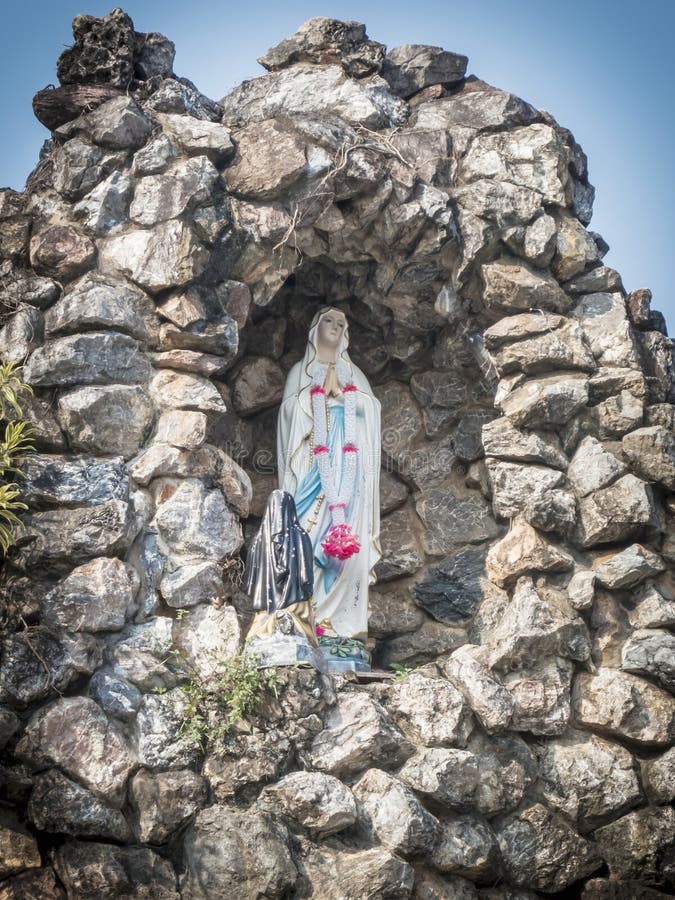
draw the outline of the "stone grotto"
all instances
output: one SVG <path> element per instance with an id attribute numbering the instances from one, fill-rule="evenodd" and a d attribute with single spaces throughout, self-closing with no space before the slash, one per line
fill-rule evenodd
<path id="1" fill-rule="evenodd" d="M 51 132 L 23 192 L 0 190 L 0 359 L 22 365 L 24 415 L 34 428 L 36 451 L 26 457 L 21 488 L 29 509 L 1 573 L 0 712 L 0 899 L 107 898 L 338 898 L 654 900 L 675 894 L 675 359 L 663 315 L 651 308 L 648 288 L 626 293 L 619 272 L 602 264 L 609 245 L 590 226 L 594 193 L 582 147 L 550 113 L 467 73 L 468 57 L 431 46 L 386 47 L 368 38 L 362 24 L 315 17 L 259 59 L 266 71 L 215 102 L 173 71 L 174 44 L 161 33 L 137 33 L 129 16 L 117 8 L 102 19 L 80 14 L 56 67 L 60 85 L 38 92 L 33 109 Z M 382 407 L 381 558 L 370 594 L 369 643 L 376 668 L 398 675 L 365 681 L 296 667 L 279 671 L 276 693 L 225 737 L 205 746 L 181 728 L 186 702 L 171 650 L 177 646 L 199 672 L 239 651 L 252 613 L 240 588 L 241 562 L 275 484 L 275 421 L 287 371 L 300 358 L 312 315 L 327 302 L 351 321 L 351 355 L 371 382 Z"/>

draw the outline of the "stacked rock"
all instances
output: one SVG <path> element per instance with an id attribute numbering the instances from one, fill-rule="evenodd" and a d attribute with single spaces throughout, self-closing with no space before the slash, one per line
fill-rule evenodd
<path id="1" fill-rule="evenodd" d="M 0 358 L 20 362 L 35 393 L 23 402 L 39 448 L 26 462 L 24 527 L 0 577 L 8 624 L 0 651 L 0 719 L 5 750 L 3 801 L 12 807 L 0 830 L 0 897 L 129 896 L 205 898 L 245 896 L 532 898 L 571 889 L 585 899 L 668 896 L 674 882 L 675 604 L 675 362 L 672 343 L 646 289 L 626 294 L 619 273 L 601 263 L 608 246 L 589 226 L 593 199 L 585 154 L 550 114 L 467 74 L 465 55 L 413 44 L 387 51 L 357 23 L 315 18 L 260 59 L 267 71 L 215 103 L 173 72 L 173 44 L 161 35 L 139 33 L 119 9 L 106 18 L 76 17 L 73 46 L 58 61 L 62 86 L 35 104 L 50 110 L 52 135 L 23 193 L 0 191 Z M 419 669 L 396 682 L 365 685 L 300 670 L 281 673 L 278 696 L 231 734 L 204 747 L 183 726 L 188 710 L 176 653 L 204 678 L 239 649 L 248 613 L 230 573 L 275 481 L 275 418 L 287 372 L 303 352 L 309 320 L 325 302 L 344 308 L 352 324 L 350 354 L 367 375 L 383 405 L 382 558 L 371 594 L 370 631 L 376 662 Z"/>

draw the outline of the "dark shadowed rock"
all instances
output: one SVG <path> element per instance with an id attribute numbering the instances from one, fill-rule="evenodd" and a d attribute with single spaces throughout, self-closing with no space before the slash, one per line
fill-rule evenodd
<path id="1" fill-rule="evenodd" d="M 578 835 L 562 816 L 557 815 L 540 804 L 534 804 L 499 821 L 496 825 L 497 838 L 504 866 L 510 880 L 518 886 L 548 892 L 561 890 L 581 878 L 594 872 L 602 863 L 594 844 Z"/>
<path id="2" fill-rule="evenodd" d="M 636 810 L 597 830 L 595 834 L 599 850 L 607 861 L 611 875 L 615 878 L 635 879 L 656 885 L 671 886 L 674 859 L 675 827 L 675 810 L 668 806 Z"/>
<path id="3" fill-rule="evenodd" d="M 38 563 L 56 567 L 61 570 L 71 568 L 73 563 L 84 562 L 96 556 L 112 555 L 126 550 L 132 541 L 135 526 L 130 505 L 120 500 L 112 500 L 92 507 L 62 508 L 35 513 L 25 518 L 25 531 L 14 561 L 17 565 L 28 568 Z"/>
<path id="4" fill-rule="evenodd" d="M 28 808 L 29 819 L 39 830 L 83 837 L 95 837 L 125 842 L 132 836 L 129 827 L 122 813 L 104 803 L 87 790 L 71 780 L 54 768 L 36 776 Z"/>
<path id="5" fill-rule="evenodd" d="M 349 75 L 358 78 L 380 71 L 386 48 L 381 44 L 368 40 L 364 24 L 351 21 L 343 21 L 322 17 L 314 17 L 303 24 L 294 35 L 267 51 L 258 61 L 267 71 L 276 71 L 298 63 L 329 64 L 340 64 Z"/>
<path id="6" fill-rule="evenodd" d="M 179 770 L 155 774 L 142 769 L 133 778 L 130 785 L 130 799 L 138 817 L 137 835 L 140 841 L 144 843 L 158 844 L 165 843 L 175 831 L 207 802 L 207 785 L 203 777 L 189 770 Z"/>
<path id="7" fill-rule="evenodd" d="M 51 868 L 32 868 L 0 883 L 0 900 L 31 900 L 38 897 L 42 900 L 62 900 L 65 896 L 61 886 L 57 883 L 55 875 Z"/>
<path id="8" fill-rule="evenodd" d="M 271 898 L 282 898 L 297 880 L 297 871 L 287 846 L 287 838 L 283 826 L 274 823 L 268 815 L 256 810 L 245 811 L 230 807 L 215 805 L 199 813 L 186 834 L 185 849 L 187 870 L 181 882 L 182 896 L 195 900 L 207 900 L 215 896 L 265 896 Z"/>
<path id="9" fill-rule="evenodd" d="M 103 669 L 99 669 L 93 675 L 89 684 L 89 694 L 107 714 L 124 721 L 133 719 L 142 701 L 142 694 L 136 687 L 125 679 Z"/>
<path id="10" fill-rule="evenodd" d="M 439 47 L 423 45 L 403 45 L 388 52 L 382 67 L 382 75 L 389 84 L 393 93 L 406 99 L 418 91 L 435 84 L 451 84 L 462 80 L 465 75 L 468 57 L 446 51 Z"/>
<path id="11" fill-rule="evenodd" d="M 479 884 L 490 883 L 499 875 L 501 860 L 494 832 L 486 820 L 473 813 L 462 813 L 443 817 L 440 823 L 438 840 L 432 851 L 431 858 L 432 864 L 440 871 L 463 876 Z"/>
<path id="12" fill-rule="evenodd" d="M 12 825 L 0 825 L 0 878 L 4 878 L 26 869 L 37 867 L 41 865 L 40 854 L 35 839 L 23 828 L 12 821 Z"/>
<path id="13" fill-rule="evenodd" d="M 61 84 L 91 83 L 108 84 L 127 90 L 133 77 L 134 53 L 135 46 L 133 21 L 119 7 L 101 19 L 91 15 L 78 15 L 73 20 L 72 26 L 75 43 L 62 53 L 57 63 L 57 75 Z"/>
<path id="14" fill-rule="evenodd" d="M 2 642 L 0 670 L 0 699 L 22 709 L 45 698 L 59 694 L 82 675 L 90 675 L 101 663 L 102 653 L 98 642 L 90 635 L 79 635 L 75 636 L 40 625 L 29 627 L 20 632 L 6 637 Z"/>
<path id="15" fill-rule="evenodd" d="M 66 887 L 69 896 L 85 898 L 133 896 L 156 900 L 178 900 L 179 895 L 176 889 L 176 874 L 170 862 L 148 848 L 132 847 L 121 847 L 117 845 L 71 840 L 59 847 L 53 854 L 54 866 L 61 881 Z"/>
<path id="16" fill-rule="evenodd" d="M 417 603 L 439 621 L 452 624 L 465 622 L 471 618 L 484 593 L 483 583 L 486 579 L 485 570 L 486 548 L 466 548 L 447 558 L 437 567 L 431 569 L 427 577 L 418 583 L 415 588 L 415 597 Z"/>
<path id="17" fill-rule="evenodd" d="M 108 460 L 88 457 L 77 457 L 53 454 L 36 454 L 28 456 L 23 468 L 26 478 L 22 483 L 23 495 L 33 508 L 54 505 L 95 505 L 112 500 L 129 500 L 129 482 L 125 467 L 119 457 Z"/>
<path id="18" fill-rule="evenodd" d="M 94 266 L 96 258 L 96 246 L 88 237 L 70 225 L 57 224 L 48 227 L 31 238 L 30 253 L 31 263 L 40 274 L 50 276 L 62 282 L 71 280 Z"/>

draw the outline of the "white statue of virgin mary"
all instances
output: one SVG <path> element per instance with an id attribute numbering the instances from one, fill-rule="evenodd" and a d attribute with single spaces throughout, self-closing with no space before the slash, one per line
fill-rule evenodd
<path id="1" fill-rule="evenodd" d="M 382 555 L 379 540 L 380 518 L 379 480 L 381 455 L 380 405 L 362 371 L 350 360 L 347 349 L 349 343 L 348 322 L 342 310 L 324 306 L 313 318 L 304 357 L 288 373 L 277 424 L 277 452 L 279 487 L 294 496 L 299 521 L 311 538 L 314 556 L 314 607 L 321 641 L 337 636 L 363 642 L 367 636 L 369 585 L 375 581 L 374 567 Z"/>

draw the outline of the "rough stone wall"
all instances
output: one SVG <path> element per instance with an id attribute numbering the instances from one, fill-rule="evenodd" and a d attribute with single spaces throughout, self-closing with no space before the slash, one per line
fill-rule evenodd
<path id="1" fill-rule="evenodd" d="M 608 245 L 589 226 L 593 199 L 584 152 L 550 114 L 466 74 L 466 56 L 412 45 L 387 52 L 354 23 L 314 20 L 260 59 L 270 74 L 243 84 L 216 104 L 172 71 L 173 45 L 159 34 L 139 35 L 119 9 L 104 19 L 76 17 L 73 46 L 59 59 L 60 88 L 37 95 L 34 109 L 54 131 L 24 192 L 0 191 L 1 358 L 23 362 L 36 396 L 26 400 L 39 448 L 27 465 L 25 530 L 1 574 L 5 632 L 0 652 L 0 732 L 3 744 L 0 897 L 240 897 L 403 898 L 660 897 L 675 891 L 675 635 L 675 387 L 673 345 L 646 289 L 626 296 L 619 273 L 601 264 Z M 365 685 L 304 671 L 282 672 L 278 700 L 205 754 L 179 731 L 185 701 L 168 653 L 179 646 L 206 675 L 214 653 L 237 651 L 250 612 L 237 588 L 235 563 L 272 487 L 276 409 L 288 369 L 301 356 L 313 311 L 327 301 L 344 309 L 352 323 L 353 356 L 374 384 L 383 409 L 382 538 L 385 553 L 371 597 L 370 629 L 376 662 L 421 667 L 400 682 Z"/>

